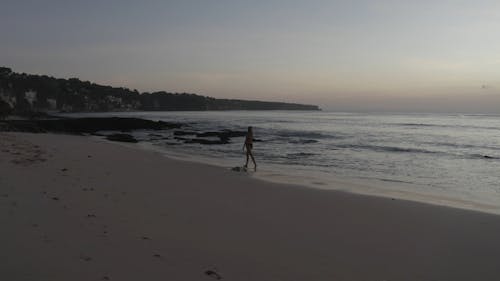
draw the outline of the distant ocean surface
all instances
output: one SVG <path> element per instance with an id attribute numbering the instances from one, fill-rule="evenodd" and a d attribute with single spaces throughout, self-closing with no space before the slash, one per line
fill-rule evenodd
<path id="1" fill-rule="evenodd" d="M 262 141 L 254 143 L 254 152 L 259 168 L 252 176 L 266 180 L 293 183 L 324 189 L 339 189 L 352 192 L 413 200 L 477 210 L 500 214 L 500 115 L 393 114 L 375 114 L 285 111 L 213 111 L 209 112 L 147 112 L 83 114 L 77 116 L 109 116 L 136 117 L 153 120 L 187 123 L 190 127 L 181 130 L 212 131 L 227 129 L 236 130 L 246 130 L 247 126 L 254 126 L 254 137 Z M 147 131 L 133 133 L 137 138 L 145 140 L 140 145 L 145 148 L 160 151 L 171 157 L 203 162 L 230 168 L 244 165 L 244 155 L 242 151 L 243 137 L 231 139 L 231 144 L 218 145 L 184 144 L 173 139 L 173 130 L 153 132 L 169 139 L 152 138 Z"/>

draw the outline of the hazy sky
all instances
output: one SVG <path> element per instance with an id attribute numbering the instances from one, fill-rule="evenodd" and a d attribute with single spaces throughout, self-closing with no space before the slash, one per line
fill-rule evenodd
<path id="1" fill-rule="evenodd" d="M 74 1 L 70 0 L 12 1 L 0 0 L 0 64 L 21 72 L 46 74 L 58 77 L 75 77 L 96 82 L 146 91 L 164 90 L 174 92 L 190 92 L 217 97 L 274 100 L 317 104 L 326 109 L 347 111 L 358 110 L 487 112 L 500 113 L 500 0 L 396 1 L 247 0 L 151 1 L 100 0 Z"/>

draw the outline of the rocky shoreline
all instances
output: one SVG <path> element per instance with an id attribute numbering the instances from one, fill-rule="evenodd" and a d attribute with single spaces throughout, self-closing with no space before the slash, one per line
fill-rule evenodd
<path id="1" fill-rule="evenodd" d="M 4 120 L 0 121 L 0 131 L 11 132 L 46 133 L 57 133 L 83 135 L 94 135 L 103 137 L 108 140 L 113 141 L 137 143 L 142 140 L 136 138 L 131 134 L 135 131 L 144 130 L 156 131 L 167 130 L 174 130 L 172 139 L 179 143 L 196 143 L 204 145 L 218 145 L 229 144 L 234 137 L 242 137 L 246 135 L 246 131 L 235 131 L 227 129 L 219 131 L 211 131 L 205 132 L 189 130 L 179 130 L 185 128 L 190 128 L 189 124 L 178 123 L 159 121 L 154 121 L 137 118 L 109 117 L 83 118 L 56 118 L 47 119 L 13 120 Z M 160 134 L 150 133 L 148 136 L 152 138 L 171 139 Z"/>

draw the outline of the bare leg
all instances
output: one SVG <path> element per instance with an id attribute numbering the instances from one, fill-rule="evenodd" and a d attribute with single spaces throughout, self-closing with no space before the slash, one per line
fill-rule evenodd
<path id="1" fill-rule="evenodd" d="M 254 163 L 254 169 L 256 170 L 257 165 L 253 155 L 250 150 L 250 153 L 249 153 L 253 163 Z M 248 162 L 248 153 L 247 155 L 247 164 Z"/>
<path id="2" fill-rule="evenodd" d="M 244 167 L 247 168 L 249 159 L 249 153 L 247 149 L 246 156 L 246 165 L 245 163 Z"/>

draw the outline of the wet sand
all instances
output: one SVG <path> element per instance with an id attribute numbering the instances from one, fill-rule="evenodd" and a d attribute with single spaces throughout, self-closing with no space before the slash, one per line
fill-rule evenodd
<path id="1" fill-rule="evenodd" d="M 500 216 L 406 201 L 265 182 L 250 178 L 245 174 L 207 165 L 169 159 L 155 153 L 95 140 L 87 137 L 47 134 L 0 133 L 0 217 L 2 249 L 0 253 L 0 280 L 388 280 L 500 280 Z"/>

